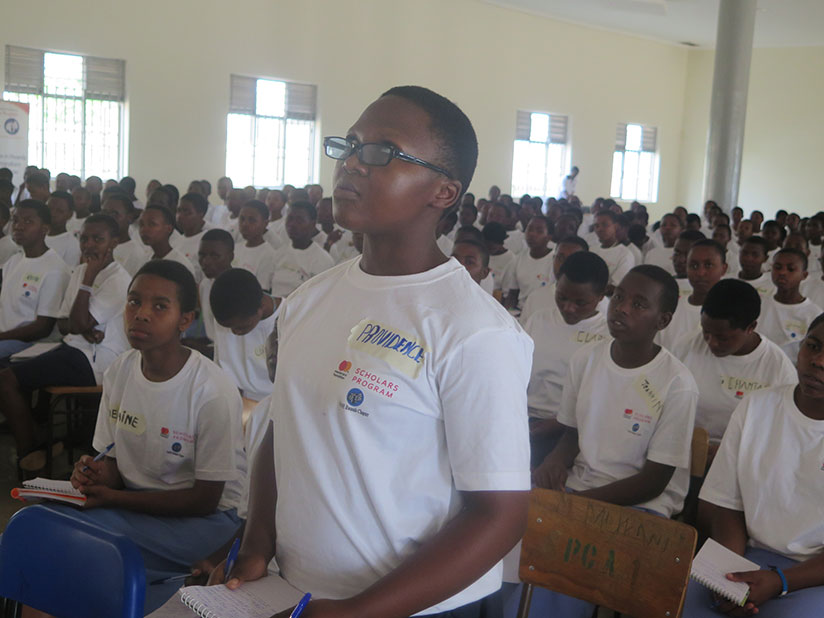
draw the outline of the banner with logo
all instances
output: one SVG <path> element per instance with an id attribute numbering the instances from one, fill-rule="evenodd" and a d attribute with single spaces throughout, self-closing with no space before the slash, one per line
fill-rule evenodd
<path id="1" fill-rule="evenodd" d="M 25 168 L 28 164 L 28 150 L 29 104 L 5 101 L 0 101 L 0 168 L 7 167 L 13 172 L 13 181 L 16 187 L 22 182 Z"/>

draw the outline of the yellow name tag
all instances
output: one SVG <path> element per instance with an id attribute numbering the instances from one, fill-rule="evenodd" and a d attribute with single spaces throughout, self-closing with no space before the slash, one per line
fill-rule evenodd
<path id="1" fill-rule="evenodd" d="M 633 386 L 635 390 L 645 403 L 651 415 L 657 420 L 663 408 L 663 403 L 654 387 L 650 381 L 646 376 L 642 375 L 634 381 Z"/>
<path id="2" fill-rule="evenodd" d="M 604 335 L 597 333 L 593 333 L 582 330 L 577 331 L 572 333 L 571 337 L 571 341 L 575 343 L 581 344 L 585 344 L 593 342 L 597 342 L 605 339 Z"/>
<path id="3" fill-rule="evenodd" d="M 423 365 L 428 352 L 428 348 L 423 340 L 419 337 L 405 333 L 386 324 L 382 324 L 375 320 L 367 318 L 358 323 L 351 329 L 348 341 L 350 347 L 381 359 L 399 371 L 413 379 L 417 377 Z"/>
<path id="4" fill-rule="evenodd" d="M 145 433 L 146 427 L 145 417 L 141 414 L 113 408 L 109 412 L 109 420 L 120 427 L 137 435 L 141 435 Z"/>
<path id="5" fill-rule="evenodd" d="M 768 387 L 770 384 L 763 384 L 755 380 L 732 376 L 721 376 L 721 384 L 723 388 L 731 391 L 747 393 L 759 390 Z"/>

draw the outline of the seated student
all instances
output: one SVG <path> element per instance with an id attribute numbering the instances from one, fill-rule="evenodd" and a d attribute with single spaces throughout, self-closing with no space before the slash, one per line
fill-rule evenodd
<path id="1" fill-rule="evenodd" d="M 548 245 L 551 239 L 552 229 L 552 223 L 544 216 L 535 216 L 529 221 L 525 236 L 528 250 L 516 256 L 514 260 L 509 264 L 505 273 L 502 287 L 506 292 L 504 306 L 513 309 L 521 308 L 523 304 L 534 291 L 549 284 L 552 280 L 552 267 L 553 261 L 552 250 Z"/>
<path id="2" fill-rule="evenodd" d="M 341 241 L 334 244 L 330 251 L 330 255 L 337 264 L 350 260 L 362 254 L 363 250 L 363 234 L 358 232 L 350 233 L 348 241 Z"/>
<path id="3" fill-rule="evenodd" d="M 649 250 L 644 257 L 644 263 L 658 266 L 675 276 L 675 272 L 672 260 L 674 246 L 680 235 L 683 230 L 683 226 L 680 219 L 674 214 L 670 213 L 662 217 L 659 229 L 663 242 L 663 246 L 657 246 Z"/>
<path id="4" fill-rule="evenodd" d="M 207 230 L 211 229 L 211 225 L 205 222 L 205 216 L 208 209 L 208 203 L 202 194 L 193 192 L 183 195 L 180 199 L 176 215 L 176 221 L 182 233 L 181 237 L 177 240 L 175 246 L 194 266 L 200 276 L 198 264 L 198 253 L 201 239 Z"/>
<path id="5" fill-rule="evenodd" d="M 207 231 L 202 237 L 198 255 L 199 265 L 204 275 L 199 285 L 199 307 L 202 317 L 206 336 L 210 341 L 214 341 L 215 325 L 214 318 L 211 311 L 210 294 L 214 280 L 220 275 L 231 268 L 234 257 L 234 241 L 231 235 L 227 231 L 215 228 Z"/>
<path id="6" fill-rule="evenodd" d="M 86 217 L 79 239 L 84 262 L 72 272 L 57 314 L 60 333 L 65 335 L 60 346 L 31 360 L 18 363 L 0 372 L 0 406 L 7 418 L 15 437 L 20 468 L 29 471 L 40 470 L 45 464 L 45 451 L 35 436 L 36 430 L 30 407 L 30 392 L 46 386 L 92 386 L 101 382 L 103 372 L 127 346 L 123 335 L 122 316 L 129 276 L 112 258 L 112 252 L 117 243 L 118 226 L 109 216 L 99 214 Z"/>
<path id="7" fill-rule="evenodd" d="M 276 251 L 263 239 L 269 219 L 269 211 L 263 202 L 256 200 L 249 200 L 241 209 L 238 219 L 238 230 L 243 240 L 235 245 L 233 266 L 237 268 L 244 268 L 255 275 L 265 293 L 270 291 L 278 257 Z"/>
<path id="8" fill-rule="evenodd" d="M 761 308 L 761 298 L 751 285 L 737 279 L 724 279 L 713 286 L 707 294 L 702 307 L 700 320 L 701 330 L 678 340 L 671 351 L 691 372 L 699 388 L 699 396 L 696 415 L 696 426 L 706 429 L 710 436 L 710 462 L 715 453 L 734 409 L 747 394 L 760 389 L 792 382 L 795 378 L 795 370 L 791 362 L 777 345 L 756 331 Z"/>
<path id="9" fill-rule="evenodd" d="M 495 295 L 493 276 L 489 267 L 489 250 L 482 231 L 474 225 L 461 226 L 455 233 L 455 244 L 462 242 L 468 242 L 483 246 L 484 253 L 488 256 L 485 260 L 487 268 L 485 277 L 479 282 L 482 289 L 500 301 L 500 291 L 497 297 Z M 460 260 L 454 253 L 453 248 L 453 256 Z"/>
<path id="10" fill-rule="evenodd" d="M 605 315 L 598 307 L 604 296 L 608 282 L 608 269 L 604 261 L 594 253 L 579 250 L 570 254 L 561 264 L 552 304 L 536 310 L 523 324 L 526 332 L 532 337 L 534 344 L 532 370 L 527 392 L 530 423 L 531 464 L 534 469 L 545 459 L 565 429 L 556 419 L 561 406 L 561 395 L 571 356 L 583 345 L 603 340 L 609 336 Z"/>
<path id="11" fill-rule="evenodd" d="M 610 272 L 610 285 L 618 284 L 635 264 L 635 260 L 631 252 L 618 241 L 616 230 L 618 216 L 612 210 L 600 210 L 595 217 L 594 230 L 599 242 L 590 248 L 592 252 L 597 254 L 606 262 Z"/>
<path id="12" fill-rule="evenodd" d="M 755 288 L 762 297 L 762 301 L 775 293 L 775 286 L 770 272 L 764 272 L 763 268 L 767 261 L 767 245 L 765 240 L 759 236 L 751 235 L 742 243 L 739 254 L 739 261 L 741 268 L 738 274 L 738 278 L 745 281 Z"/>
<path id="13" fill-rule="evenodd" d="M 349 243 L 351 240 L 351 232 L 343 229 L 335 224 L 331 197 L 324 197 L 318 201 L 315 205 L 317 212 L 317 221 L 320 226 L 320 234 L 315 236 L 316 242 L 322 246 L 324 250 L 331 253 L 332 249 L 340 243 Z"/>
<path id="14" fill-rule="evenodd" d="M 236 513 L 244 482 L 237 469 L 243 465 L 240 397 L 227 375 L 199 353 L 180 345 L 180 335 L 193 319 L 197 296 L 195 282 L 188 269 L 175 262 L 160 260 L 148 262 L 130 283 L 124 315 L 126 334 L 132 349 L 111 361 L 103 379 L 103 392 L 93 443 L 95 450 L 102 452 L 113 442 L 114 446 L 100 462 L 85 454 L 74 466 L 71 483 L 88 497 L 83 510 L 62 505 L 50 507 L 74 518 L 129 537 L 140 549 L 146 570 L 146 613 L 152 612 L 176 592 L 181 583 L 153 584 L 157 580 L 190 572 L 188 565 L 222 545 L 241 525 Z M 136 432 L 129 420 L 135 420 L 144 430 Z"/>
<path id="15" fill-rule="evenodd" d="M 232 378 L 243 397 L 258 402 L 271 393 L 272 385 L 268 378 L 264 348 L 265 340 L 275 327 L 277 314 L 275 301 L 264 293 L 256 277 L 246 269 L 232 268 L 217 276 L 213 283 L 209 296 L 211 311 L 215 321 L 214 342 L 215 346 L 214 359 Z"/>
<path id="16" fill-rule="evenodd" d="M 270 558 L 275 554 L 283 576 L 297 587 L 314 591 L 308 610 L 316 616 L 495 616 L 495 594 L 501 584 L 500 560 L 523 532 L 529 484 L 525 394 L 531 343 L 505 311 L 472 282 L 458 263 L 445 258 L 435 243 L 435 228 L 445 209 L 455 208 L 471 177 L 478 150 L 470 123 L 454 105 L 422 87 L 394 88 L 369 107 L 344 138 L 326 139 L 327 153 L 336 158 L 335 217 L 342 226 L 366 233 L 363 257 L 314 278 L 284 301 L 279 322 L 279 356 L 271 409 L 273 425 L 258 450 L 254 467 L 249 517 L 239 558 L 228 582 L 230 589 L 264 575 Z M 376 346 L 378 330 L 406 334 L 409 353 Z M 395 491 L 397 475 L 386 470 L 406 470 L 403 492 Z M 339 372 L 317 372 L 321 360 Z M 399 386 L 389 399 L 384 383 Z M 220 565 L 212 579 L 223 579 Z M 306 346 L 314 346 L 310 362 Z M 496 350 L 492 360 L 483 351 Z"/>
<path id="17" fill-rule="evenodd" d="M 490 254 L 490 259 L 489 263 L 490 273 L 493 279 L 493 295 L 501 302 L 503 298 L 503 287 L 504 275 L 511 262 L 514 260 L 514 253 L 506 248 L 505 244 L 508 234 L 503 225 L 497 222 L 490 222 L 485 225 L 482 232 Z"/>
<path id="18" fill-rule="evenodd" d="M 781 249 L 775 255 L 772 271 L 772 279 L 776 289 L 775 294 L 764 299 L 761 313 L 760 328 L 761 333 L 781 347 L 790 359 L 796 359 L 803 338 L 810 324 L 823 310 L 801 294 L 799 287 L 807 275 L 807 256 L 801 252 L 793 249 Z"/>
<path id="19" fill-rule="evenodd" d="M 473 203 L 466 203 L 461 205 L 459 212 L 458 226 L 461 227 L 468 225 L 472 225 L 479 229 L 478 218 L 478 209 Z"/>
<path id="20" fill-rule="evenodd" d="M 706 238 L 700 231 L 692 230 L 686 230 L 679 235 L 678 239 L 673 247 L 672 260 L 673 269 L 675 273 L 674 277 L 679 288 L 679 298 L 683 298 L 692 294 L 692 288 L 688 277 L 687 260 L 689 252 L 693 244 Z"/>
<path id="21" fill-rule="evenodd" d="M 638 508 L 666 517 L 680 511 L 688 488 L 691 444 L 698 390 L 690 372 L 670 352 L 654 343 L 656 333 L 666 327 L 678 303 L 678 287 L 671 275 L 658 266 L 642 265 L 634 268 L 618 283 L 609 303 L 607 322 L 612 338 L 581 348 L 571 358 L 557 421 L 567 426 L 555 449 L 533 473 L 534 482 L 540 487 L 577 492 L 586 497 Z M 541 591 L 533 616 L 556 616 L 590 618 L 594 605 L 555 593 Z"/>
<path id="22" fill-rule="evenodd" d="M 727 262 L 730 267 L 727 273 L 726 277 L 735 277 L 737 273 L 737 268 L 741 262 L 739 256 L 740 248 L 735 242 L 732 242 L 732 231 L 728 223 L 718 223 L 713 227 L 712 239 L 723 247 L 727 254 Z"/>
<path id="23" fill-rule="evenodd" d="M 226 204 L 227 210 L 215 224 L 215 227 L 223 229 L 231 233 L 236 243 L 242 240 L 238 231 L 238 219 L 240 210 L 247 200 L 246 195 L 242 189 L 231 189 L 228 194 Z"/>
<path id="24" fill-rule="evenodd" d="M 792 384 L 761 390 L 748 396 L 735 409 L 700 494 L 700 514 L 708 526 L 711 537 L 728 548 L 760 565 L 761 570 L 726 574 L 730 580 L 749 583 L 750 590 L 745 606 L 741 609 L 722 599 L 716 599 L 708 589 L 692 581 L 688 587 L 683 614 L 684 618 L 713 618 L 723 615 L 757 615 L 763 618 L 812 617 L 820 615 L 824 602 L 824 519 L 821 514 L 822 494 L 821 446 L 824 440 L 824 316 L 820 316 L 811 323 L 797 358 L 797 378 Z"/>
<path id="25" fill-rule="evenodd" d="M 119 230 L 118 243 L 113 252 L 114 260 L 120 264 L 130 276 L 134 276 L 141 266 L 148 260 L 149 256 L 144 245 L 137 240 L 132 239 L 129 233 L 130 226 L 137 212 L 128 196 L 122 193 L 109 193 L 104 199 L 102 206 L 102 213 L 111 217 L 118 225 Z"/>
<path id="26" fill-rule="evenodd" d="M 170 238 L 174 229 L 174 215 L 166 207 L 151 203 L 145 207 L 140 216 L 139 223 L 141 240 L 150 250 L 149 260 L 163 259 L 177 262 L 186 266 L 195 277 L 196 271 L 191 261 L 180 251 L 172 247 L 170 243 Z"/>
<path id="27" fill-rule="evenodd" d="M 752 222 L 748 219 L 740 220 L 738 227 L 736 231 L 736 239 L 738 244 L 741 249 L 745 241 L 754 235 Z"/>
<path id="28" fill-rule="evenodd" d="M 33 172 L 26 177 L 25 182 L 25 187 L 30 196 L 26 199 L 34 199 L 46 203 L 50 195 L 50 191 L 49 176 L 35 168 Z M 19 205 L 20 201 L 15 204 Z"/>
<path id="29" fill-rule="evenodd" d="M 316 209 L 307 200 L 290 203 L 289 212 L 286 217 L 285 225 L 291 244 L 281 247 L 277 252 L 274 272 L 271 283 L 272 296 L 279 298 L 285 297 L 310 278 L 334 266 L 333 258 L 311 239 L 317 234 L 316 224 L 317 218 Z"/>
<path id="30" fill-rule="evenodd" d="M 4 361 L 13 354 L 29 347 L 38 340 L 52 337 L 70 273 L 66 264 L 55 252 L 47 247 L 44 241 L 49 229 L 50 213 L 46 205 L 35 200 L 23 200 L 17 204 L 12 220 L 12 236 L 15 243 L 22 251 L 14 253 L 2 265 L 2 285 L 0 289 L 0 360 Z"/>
<path id="31" fill-rule="evenodd" d="M 476 240 L 466 239 L 456 240 L 452 248 L 452 255 L 458 262 L 462 264 L 474 281 L 483 287 L 483 281 L 488 279 L 489 271 L 489 253 L 486 245 Z M 491 290 L 485 290 L 492 294 Z"/>
<path id="32" fill-rule="evenodd" d="M 553 265 L 552 280 L 550 284 L 536 289 L 525 301 L 518 320 L 523 324 L 534 313 L 539 310 L 554 306 L 555 302 L 555 288 L 559 275 L 561 266 L 570 255 L 583 251 L 589 251 L 589 247 L 585 240 L 576 236 L 569 236 L 559 241 L 553 252 Z M 606 312 L 606 301 L 602 300 L 598 311 Z"/>
<path id="33" fill-rule="evenodd" d="M 66 229 L 76 237 L 78 236 L 84 221 L 91 213 L 92 197 L 88 189 L 78 186 L 73 189 L 71 193 L 74 213 L 71 218 L 66 224 Z"/>
<path id="34" fill-rule="evenodd" d="M 552 241 L 556 245 L 570 237 L 575 237 L 580 226 L 580 219 L 571 210 L 557 217 L 553 225 Z"/>
<path id="35" fill-rule="evenodd" d="M 288 237 L 285 230 L 283 211 L 286 205 L 286 197 L 283 191 L 276 189 L 271 189 L 267 195 L 265 202 L 269 211 L 269 222 L 266 233 L 264 236 L 265 240 L 276 250 L 288 242 Z"/>
<path id="36" fill-rule="evenodd" d="M 705 229 L 702 224 L 701 218 L 698 214 L 690 213 L 686 216 L 685 225 L 685 230 L 692 230 L 699 231 L 703 234 Z"/>
<path id="37" fill-rule="evenodd" d="M 45 241 L 46 245 L 53 250 L 66 262 L 67 266 L 71 269 L 78 265 L 80 260 L 80 249 L 77 239 L 73 233 L 67 231 L 66 224 L 72 216 L 74 208 L 72 195 L 64 191 L 56 191 L 50 195 L 47 203 L 51 217 L 50 229 Z"/>
<path id="38" fill-rule="evenodd" d="M 616 219 L 615 233 L 618 243 L 626 247 L 631 252 L 636 265 L 643 263 L 643 255 L 639 247 L 634 244 L 630 239 L 629 234 L 630 227 L 633 225 L 634 219 L 631 212 L 619 213 Z"/>
<path id="39" fill-rule="evenodd" d="M 778 250 L 782 248 L 786 235 L 786 230 L 774 220 L 765 221 L 762 227 L 761 236 L 765 241 L 767 245 L 767 260 L 763 267 L 764 272 L 770 272 L 774 257 Z"/>
<path id="40" fill-rule="evenodd" d="M 0 268 L 13 255 L 20 252 L 21 248 L 13 239 L 11 233 L 4 233 L 3 231 L 7 226 L 10 228 L 11 215 L 9 206 L 4 203 L 0 202 Z"/>
<path id="41" fill-rule="evenodd" d="M 501 224 L 504 228 L 507 234 L 504 243 L 504 247 L 514 255 L 519 254 L 527 249 L 523 233 L 519 230 L 515 229 L 515 224 L 516 220 L 513 216 L 511 207 L 503 202 L 495 202 L 490 206 L 487 218 L 488 223 L 493 222 Z"/>
<path id="42" fill-rule="evenodd" d="M 681 298 L 668 326 L 657 335 L 656 342 L 671 351 L 676 342 L 683 336 L 689 335 L 700 330 L 700 319 L 702 306 L 710 289 L 723 278 L 727 270 L 726 255 L 722 247 L 713 240 L 703 239 L 692 244 L 687 257 L 687 275 L 692 292 L 688 296 Z"/>
<path id="43" fill-rule="evenodd" d="M 785 242 L 785 248 L 792 248 L 800 250 L 808 256 L 808 278 L 803 281 L 800 289 L 802 294 L 820 307 L 824 307 L 824 269 L 824 255 L 821 255 L 813 261 L 809 249 L 803 249 L 807 246 L 807 242 L 800 233 L 790 233 Z M 818 269 L 814 272 L 812 266 L 814 261 L 818 263 Z"/>

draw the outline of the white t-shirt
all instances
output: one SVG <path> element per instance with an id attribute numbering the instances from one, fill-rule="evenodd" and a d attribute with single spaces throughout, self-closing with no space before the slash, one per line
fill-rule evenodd
<path id="1" fill-rule="evenodd" d="M 778 302 L 772 297 L 762 298 L 761 313 L 758 322 L 758 331 L 776 343 L 787 355 L 794 365 L 796 362 L 801 343 L 811 322 L 822 312 L 821 308 L 809 299 L 805 299 L 802 303 L 790 305 Z"/>
<path id="2" fill-rule="evenodd" d="M 342 263 L 360 255 L 361 252 L 354 246 L 351 233 L 350 233 L 347 239 L 342 238 L 332 246 L 329 252 L 336 264 Z"/>
<path id="3" fill-rule="evenodd" d="M 54 236 L 46 236 L 44 240 L 46 245 L 57 253 L 66 263 L 70 269 L 78 265 L 80 261 L 81 252 L 78 240 L 70 230 Z"/>
<path id="4" fill-rule="evenodd" d="M 277 250 L 286 245 L 291 244 L 291 241 L 288 236 L 285 229 L 285 218 L 282 217 L 275 221 L 270 221 L 267 226 L 267 230 L 263 238 L 271 245 L 273 249 Z"/>
<path id="5" fill-rule="evenodd" d="M 771 297 L 775 294 L 776 289 L 772 281 L 771 273 L 763 273 L 761 276 L 754 280 L 749 280 L 739 279 L 751 285 L 758 292 L 761 297 L 762 302 L 762 306 L 766 298 Z"/>
<path id="6" fill-rule="evenodd" d="M 66 223 L 66 230 L 76 238 L 78 238 L 83 225 L 86 219 L 85 218 L 81 219 L 77 218 L 76 213 L 71 215 L 71 217 Z"/>
<path id="7" fill-rule="evenodd" d="M 700 492 L 700 499 L 731 510 L 743 511 L 750 545 L 780 554 L 795 560 L 805 560 L 821 554 L 824 549 L 824 517 L 822 513 L 824 490 L 824 421 L 816 421 L 802 414 L 793 401 L 795 384 L 761 390 L 745 398 L 734 411 L 719 449 Z"/>
<path id="8" fill-rule="evenodd" d="M 659 247 L 654 247 L 649 250 L 644 257 L 643 263 L 659 266 L 672 275 L 675 276 L 675 270 L 672 262 L 673 248 Z"/>
<path id="9" fill-rule="evenodd" d="M 315 590 L 319 597 L 346 598 L 363 591 L 402 563 L 462 509 L 461 491 L 529 490 L 530 484 L 526 394 L 533 344 L 504 308 L 478 286 L 455 258 L 424 273 L 402 276 L 371 276 L 361 271 L 358 257 L 315 278 L 286 299 L 280 311 L 278 368 L 270 411 L 276 427 L 274 449 L 278 491 L 276 559 L 286 579 L 299 588 Z M 466 589 L 422 613 L 439 613 L 467 604 L 500 589 L 502 572 L 500 563 Z"/>
<path id="10" fill-rule="evenodd" d="M 677 468 L 663 493 L 648 502 L 638 505 L 668 517 L 681 509 L 688 489 L 692 436 L 698 392 L 695 382 L 686 367 L 664 348 L 646 365 L 632 369 L 620 368 L 611 358 L 611 339 L 578 350 L 571 358 L 568 377 L 563 389 L 561 409 L 557 419 L 560 423 L 577 429 L 580 451 L 569 474 L 566 486 L 575 491 L 597 488 L 638 474 L 648 460 Z"/>
<path id="11" fill-rule="evenodd" d="M 663 330 L 658 332 L 655 337 L 655 342 L 671 351 L 676 342 L 682 337 L 691 335 L 700 329 L 701 305 L 693 305 L 689 303 L 688 296 L 679 298 L 676 309 L 668 326 Z"/>
<path id="12" fill-rule="evenodd" d="M 186 266 L 195 278 L 196 282 L 199 282 L 200 278 L 202 278 L 202 270 L 199 277 L 194 265 L 182 252 L 175 248 L 172 248 L 170 252 L 160 259 L 174 261 Z M 146 262 L 153 258 L 151 258 L 151 252 Z"/>
<path id="13" fill-rule="evenodd" d="M 125 307 L 128 287 L 131 279 L 126 271 L 117 262 L 113 262 L 97 274 L 92 285 L 93 290 L 89 302 L 89 312 L 98 323 L 95 329 L 104 332 L 104 338 L 100 344 L 89 343 L 81 334 L 68 334 L 62 339 L 65 343 L 83 352 L 92 368 L 95 375 L 96 382 L 100 384 L 105 370 L 119 355 L 129 348 L 123 325 L 123 312 Z M 59 318 L 68 318 L 77 295 L 86 269 L 86 264 L 81 264 L 71 275 L 60 310 Z"/>
<path id="14" fill-rule="evenodd" d="M 146 247 L 137 241 L 133 240 L 126 241 L 128 242 L 118 244 L 113 251 L 113 259 L 120 264 L 132 278 L 136 273 L 149 259 L 151 254 L 150 249 L 147 253 Z"/>
<path id="15" fill-rule="evenodd" d="M 442 235 L 436 239 L 436 243 L 438 247 L 444 255 L 448 257 L 451 256 L 454 243 L 455 242 L 446 235 Z"/>
<path id="16" fill-rule="evenodd" d="M 199 285 L 199 291 L 200 307 L 205 331 L 207 336 L 210 340 L 214 341 L 216 324 L 212 313 L 209 298 L 214 280 L 204 277 Z"/>
<path id="17" fill-rule="evenodd" d="M 274 274 L 272 278 L 271 287 L 272 297 L 286 297 L 303 283 L 318 274 L 334 266 L 334 262 L 330 255 L 320 246 L 316 243 L 312 243 L 304 250 L 294 248 L 291 244 L 285 245 L 278 250 Z"/>
<path id="18" fill-rule="evenodd" d="M 636 265 L 634 257 L 627 247 L 617 244 L 608 248 L 601 247 L 600 243 L 597 242 L 589 248 L 594 253 L 600 256 L 606 263 L 609 271 L 610 283 L 618 285 L 626 274 Z"/>
<path id="19" fill-rule="evenodd" d="M 801 294 L 812 301 L 815 305 L 824 308 L 824 280 L 821 279 L 820 270 L 819 271 L 819 275 L 815 277 L 810 273 L 807 279 L 803 280 L 800 287 Z"/>
<path id="20" fill-rule="evenodd" d="M 532 258 L 528 250 L 517 256 L 510 262 L 504 274 L 502 288 L 506 294 L 515 289 L 519 290 L 518 303 L 521 307 L 531 293 L 546 286 L 553 280 L 553 262 L 554 256 L 551 251 L 546 256 L 537 259 Z"/>
<path id="21" fill-rule="evenodd" d="M 541 309 L 532 314 L 524 323 L 524 329 L 533 339 L 534 349 L 531 375 L 527 393 L 528 397 L 529 415 L 540 418 L 556 418 L 561 405 L 562 393 L 571 357 L 581 346 L 610 338 L 605 314 L 600 312 L 573 325 L 566 324 L 554 301 L 552 305 Z"/>
<path id="22" fill-rule="evenodd" d="M 266 362 L 265 345 L 266 340 L 275 327 L 278 310 L 271 316 L 260 321 L 252 331 L 242 336 L 234 335 L 231 330 L 214 322 L 214 335 L 213 339 L 215 346 L 214 359 L 231 378 L 244 397 L 259 402 L 272 392 L 272 382 L 270 381 Z"/>
<path id="23" fill-rule="evenodd" d="M 508 235 L 504 242 L 504 246 L 506 249 L 514 254 L 519 254 L 528 250 L 524 237 L 524 233 L 517 229 L 513 230 L 507 230 Z"/>
<path id="24" fill-rule="evenodd" d="M 49 248 L 44 254 L 36 258 L 27 258 L 23 252 L 12 255 L 2 266 L 2 289 L 0 289 L 0 333 L 34 322 L 40 316 L 55 318 L 59 317 L 61 305 L 70 274 L 69 268 L 59 255 Z"/>
<path id="25" fill-rule="evenodd" d="M 255 275 L 263 290 L 268 292 L 270 290 L 277 260 L 277 253 L 266 241 L 255 247 L 248 247 L 244 244 L 236 244 L 234 250 L 234 254 L 233 267 L 238 268 L 245 269 Z"/>
<path id="26" fill-rule="evenodd" d="M 11 256 L 17 253 L 22 253 L 22 248 L 13 241 L 11 235 L 7 234 L 0 238 L 0 265 L 4 264 Z"/>
<path id="27" fill-rule="evenodd" d="M 199 249 L 201 240 L 203 236 L 212 226 L 205 223 L 201 231 L 191 236 L 181 235 L 174 246 L 179 251 L 195 266 L 199 268 Z"/>
<path id="28" fill-rule="evenodd" d="M 245 452 L 244 465 L 238 469 L 245 477 L 243 489 L 243 494 L 238 507 L 238 518 L 247 519 L 251 477 L 249 469 L 255 457 L 255 452 L 262 442 L 269 422 L 269 412 L 271 404 L 271 394 L 259 402 L 253 409 L 246 424 L 244 435 L 244 448 Z"/>
<path id="29" fill-rule="evenodd" d="M 108 455 L 117 459 L 118 469 L 126 487 L 133 490 L 177 490 L 192 488 L 196 480 L 226 481 L 218 510 L 237 508 L 245 481 L 238 470 L 243 451 L 241 419 L 242 407 L 240 396 L 228 377 L 212 362 L 193 349 L 188 359 L 176 376 L 163 382 L 154 382 L 147 379 L 141 369 L 141 353 L 130 349 L 115 360 L 105 374 L 103 381 L 103 391 L 93 443 L 95 449 L 102 452 L 111 442 L 116 444 Z"/>
<path id="30" fill-rule="evenodd" d="M 644 257 L 642 251 L 635 244 L 630 242 L 626 247 L 629 250 L 633 257 L 635 265 L 639 265 L 643 263 Z"/>
<path id="31" fill-rule="evenodd" d="M 514 253 L 510 250 L 498 255 L 490 255 L 489 264 L 490 273 L 493 278 L 493 290 L 502 290 L 504 275 L 508 266 L 514 259 Z"/>
<path id="32" fill-rule="evenodd" d="M 797 382 L 796 372 L 791 362 L 778 346 L 765 337 L 761 337 L 761 343 L 749 354 L 738 356 L 731 355 L 720 358 L 713 355 L 703 337 L 703 333 L 699 332 L 679 339 L 671 352 L 684 363 L 691 372 L 699 388 L 699 396 L 696 414 L 696 426 L 707 430 L 713 443 L 719 443 L 733 411 L 743 398 L 750 393 L 764 388 Z"/>
<path id="33" fill-rule="evenodd" d="M 220 227 L 220 223 L 229 218 L 229 211 L 227 206 L 223 204 L 210 204 L 209 209 L 211 213 L 207 212 L 207 217 L 209 221 L 213 226 Z"/>

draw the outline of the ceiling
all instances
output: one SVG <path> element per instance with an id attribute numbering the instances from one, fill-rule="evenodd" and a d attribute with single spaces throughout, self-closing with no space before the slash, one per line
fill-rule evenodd
<path id="1" fill-rule="evenodd" d="M 704 48 L 714 48 L 719 0 L 481 0 L 488 3 L 547 17 L 673 43 L 691 43 Z M 758 3 L 754 47 L 766 47 L 824 46 L 824 0 L 751 0 Z"/>

